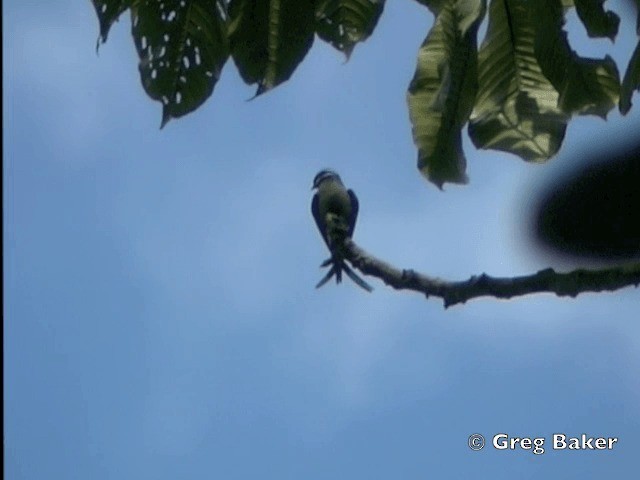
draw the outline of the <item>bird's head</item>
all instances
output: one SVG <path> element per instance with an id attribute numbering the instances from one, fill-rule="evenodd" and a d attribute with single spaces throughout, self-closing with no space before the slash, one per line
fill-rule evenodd
<path id="1" fill-rule="evenodd" d="M 317 189 L 324 181 L 330 180 L 337 181 L 341 183 L 341 180 L 338 174 L 334 171 L 330 169 L 322 169 L 314 178 L 312 189 Z"/>

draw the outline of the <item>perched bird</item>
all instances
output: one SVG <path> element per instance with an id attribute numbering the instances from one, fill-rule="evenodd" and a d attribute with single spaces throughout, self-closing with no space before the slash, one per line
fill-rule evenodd
<path id="1" fill-rule="evenodd" d="M 320 288 L 335 274 L 337 284 L 342 281 L 342 270 L 360 287 L 370 292 L 374 289 L 370 286 L 353 271 L 346 262 L 342 249 L 346 238 L 351 238 L 355 227 L 359 206 L 357 197 L 351 189 L 347 190 L 336 172 L 328 169 L 323 169 L 315 176 L 311 190 L 318 189 L 312 200 L 312 213 L 321 234 L 331 253 L 331 257 L 321 264 L 322 268 L 331 265 L 331 269 L 315 287 Z"/>

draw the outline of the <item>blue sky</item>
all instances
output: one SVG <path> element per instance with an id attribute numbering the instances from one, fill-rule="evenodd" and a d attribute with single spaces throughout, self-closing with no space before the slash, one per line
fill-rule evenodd
<path id="1" fill-rule="evenodd" d="M 542 188 L 585 154 L 617 145 L 640 127 L 638 106 L 624 119 L 612 111 L 607 122 L 591 117 L 572 121 L 562 150 L 548 165 L 531 165 L 503 153 L 475 151 L 465 139 L 471 184 L 439 191 L 418 175 L 405 100 L 417 50 L 433 18 L 413 1 L 389 2 L 375 33 L 347 62 L 319 40 L 291 80 L 274 91 L 247 103 L 255 89 L 244 85 L 230 62 L 211 99 L 198 111 L 159 130 L 161 106 L 146 97 L 140 83 L 127 13 L 113 28 L 108 42 L 95 54 L 98 25 L 90 2 L 4 2 L 4 87 L 5 471 L 8 479 L 207 478 L 381 478 L 621 478 L 638 469 L 637 441 L 640 430 L 640 332 L 637 289 L 561 300 L 547 293 L 508 301 L 481 299 L 445 311 L 439 301 L 392 290 L 373 278 L 371 296 L 349 283 L 313 288 L 323 273 L 317 267 L 327 255 L 309 211 L 312 178 L 321 167 L 334 167 L 361 199 L 355 239 L 363 248 L 395 265 L 454 280 L 483 272 L 507 276 L 526 274 L 546 267 L 573 268 L 569 261 L 546 257 L 527 240 L 530 208 Z M 469 450 L 466 439 L 474 432 L 546 438 L 547 452 L 537 456 L 528 451 Z M 624 69 L 635 40 L 631 12 L 623 10 L 623 29 L 614 48 L 608 41 L 586 42 L 580 30 L 570 32 L 580 53 L 599 56 L 609 51 Z M 613 452 L 551 451 L 553 433 L 619 437 Z"/>

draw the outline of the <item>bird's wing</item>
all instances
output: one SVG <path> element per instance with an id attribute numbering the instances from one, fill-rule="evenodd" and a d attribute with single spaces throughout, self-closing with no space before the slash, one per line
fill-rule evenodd
<path id="1" fill-rule="evenodd" d="M 349 229 L 348 234 L 350 238 L 352 237 L 356 222 L 358 214 L 359 207 L 359 203 L 357 198 L 354 192 L 350 189 L 347 191 L 351 201 L 351 214 L 349 220 Z"/>
<path id="2" fill-rule="evenodd" d="M 319 210 L 319 198 L 317 192 L 312 199 L 312 205 L 311 210 L 317 226 L 320 232 L 322 237 L 329 248 L 330 248 L 329 240 L 326 234 L 326 223 L 324 218 L 320 215 Z"/>

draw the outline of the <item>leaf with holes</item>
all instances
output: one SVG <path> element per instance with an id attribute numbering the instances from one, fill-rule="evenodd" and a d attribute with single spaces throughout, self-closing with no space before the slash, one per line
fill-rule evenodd
<path id="1" fill-rule="evenodd" d="M 105 43 L 107 39 L 110 28 L 124 11 L 130 8 L 132 4 L 139 0 L 92 0 L 97 15 L 99 20 L 100 32 L 96 48 L 97 49 L 101 43 Z"/>
<path id="2" fill-rule="evenodd" d="M 608 55 L 603 59 L 593 59 L 580 57 L 570 47 L 566 33 L 563 29 L 563 10 L 556 0 L 539 0 L 535 3 L 537 30 L 535 45 L 536 57 L 545 76 L 554 86 L 560 95 L 558 102 L 560 108 L 567 114 L 591 114 L 606 118 L 607 113 L 617 105 L 620 91 L 619 74 L 615 62 Z"/>
<path id="3" fill-rule="evenodd" d="M 132 8 L 132 31 L 140 60 L 139 69 L 143 86 L 148 96 L 163 103 L 162 127 L 172 118 L 180 117 L 198 108 L 212 93 L 228 56 L 224 3 L 219 0 L 140 0 Z"/>
<path id="4" fill-rule="evenodd" d="M 248 84 L 258 84 L 256 96 L 268 91 L 288 79 L 311 47 L 314 36 L 314 0 L 231 0 L 228 5 L 229 17 L 229 38 L 231 54 L 243 80 Z"/>
<path id="5" fill-rule="evenodd" d="M 537 20 L 533 17 L 534 7 L 529 0 L 492 0 L 489 12 L 489 23 L 487 33 L 480 50 L 478 59 L 479 79 L 479 88 L 469 126 L 469 135 L 477 148 L 496 149 L 513 153 L 528 161 L 545 161 L 557 152 L 564 137 L 568 117 L 558 106 L 559 94 L 543 74 L 534 51 L 535 36 Z"/>
<path id="6" fill-rule="evenodd" d="M 466 122 L 472 109 L 477 88 L 477 29 L 484 16 L 486 3 L 482 0 L 472 0 L 462 3 L 452 0 L 445 4 L 436 18 L 433 26 L 419 50 L 416 71 L 409 87 L 407 97 L 414 141 L 418 149 L 418 168 L 432 182 L 441 188 L 444 182 L 465 183 L 467 179 L 465 172 L 466 162 L 462 148 L 461 129 Z"/>
<path id="7" fill-rule="evenodd" d="M 316 21 L 316 31 L 319 37 L 345 54 L 348 59 L 357 43 L 366 40 L 372 33 L 384 8 L 384 0 L 318 0 L 315 13 Z"/>

